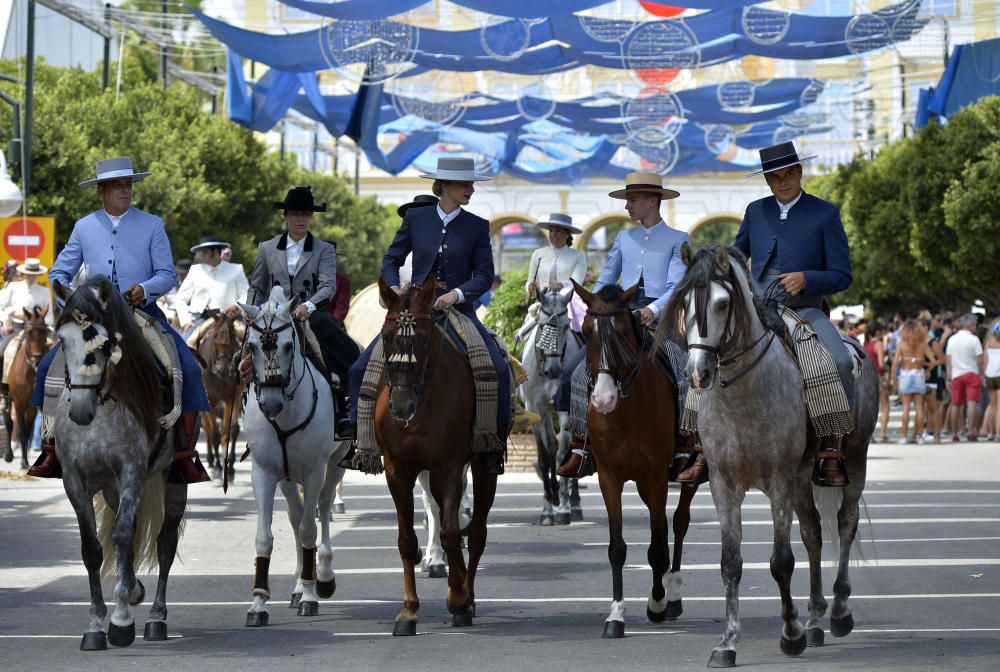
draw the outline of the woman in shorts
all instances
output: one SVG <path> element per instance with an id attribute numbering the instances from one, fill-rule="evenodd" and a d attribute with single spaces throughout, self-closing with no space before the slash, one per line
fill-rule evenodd
<path id="1" fill-rule="evenodd" d="M 914 444 L 923 439 L 924 404 L 924 395 L 926 391 L 926 375 L 928 368 L 937 365 L 937 359 L 927 342 L 927 332 L 921 323 L 915 320 L 907 320 L 901 330 L 900 337 L 892 364 L 891 379 L 897 387 L 897 391 L 902 403 L 902 437 L 899 442 Z M 912 403 L 915 413 L 913 435 L 909 433 L 909 414 Z"/>

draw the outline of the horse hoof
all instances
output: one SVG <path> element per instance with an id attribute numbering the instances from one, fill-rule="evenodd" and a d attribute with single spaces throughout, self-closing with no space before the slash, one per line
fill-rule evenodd
<path id="1" fill-rule="evenodd" d="M 683 607 L 682 600 L 679 599 L 675 601 L 668 601 L 666 610 L 664 612 L 666 620 L 675 620 L 683 614 Z"/>
<path id="2" fill-rule="evenodd" d="M 30 466 L 27 460 L 22 459 L 21 462 L 20 468 L 24 470 L 26 470 L 30 468 Z"/>
<path id="3" fill-rule="evenodd" d="M 334 595 L 336 588 L 336 583 L 335 576 L 328 581 L 323 581 L 317 580 L 316 585 L 316 592 L 319 598 L 328 599 Z"/>
<path id="4" fill-rule="evenodd" d="M 800 656 L 804 651 L 807 644 L 807 638 L 801 635 L 798 639 L 790 640 L 783 636 L 782 635 L 780 642 L 780 648 L 783 653 L 788 656 Z"/>
<path id="5" fill-rule="evenodd" d="M 623 621 L 606 621 L 603 629 L 602 638 L 609 639 L 615 639 L 624 638 L 625 634 L 625 627 Z"/>
<path id="6" fill-rule="evenodd" d="M 80 651 L 102 651 L 107 649 L 107 639 L 104 632 L 86 632 L 83 636 L 80 647 Z"/>
<path id="7" fill-rule="evenodd" d="M 113 623 L 109 625 L 107 636 L 107 640 L 114 646 L 119 647 L 126 647 L 131 645 L 135 639 L 135 627 L 134 622 L 126 626 L 118 626 Z"/>
<path id="8" fill-rule="evenodd" d="M 167 628 L 167 624 L 163 621 L 149 621 L 145 623 L 144 632 L 144 641 L 164 641 L 168 639 Z"/>
<path id="9" fill-rule="evenodd" d="M 735 666 L 736 652 L 733 650 L 713 650 L 707 665 L 710 668 L 727 668 Z"/>
<path id="10" fill-rule="evenodd" d="M 473 625 L 473 616 L 472 616 L 471 610 L 461 614 L 453 614 L 452 621 L 452 627 L 468 627 Z"/>
<path id="11" fill-rule="evenodd" d="M 263 611 L 247 612 L 245 627 L 263 627 L 268 625 L 269 621 L 269 612 Z"/>
<path id="12" fill-rule="evenodd" d="M 344 514 L 346 511 L 346 505 L 342 502 L 337 502 L 333 506 L 334 513 L 339 514 Z"/>
<path id="13" fill-rule="evenodd" d="M 824 630 L 821 628 L 815 627 L 813 628 L 808 628 L 806 632 L 807 645 L 810 647 L 820 647 L 824 646 Z"/>
<path id="14" fill-rule="evenodd" d="M 11 449 L 8 447 L 4 454 L 4 461 L 8 463 L 12 462 L 14 458 L 14 455 Z"/>
<path id="15" fill-rule="evenodd" d="M 292 609 L 297 609 L 301 600 L 302 593 L 292 593 L 288 607 Z"/>
<path id="16" fill-rule="evenodd" d="M 442 564 L 436 564 L 432 565 L 429 565 L 427 570 L 428 578 L 447 578 L 448 574 L 446 565 Z"/>
<path id="17" fill-rule="evenodd" d="M 301 601 L 299 604 L 297 614 L 301 617 L 312 617 L 318 615 L 318 603 L 311 601 Z"/>
<path id="18" fill-rule="evenodd" d="M 137 587 L 138 591 L 138 596 L 134 598 L 130 595 L 129 600 L 129 604 L 133 606 L 138 605 L 142 603 L 145 597 L 145 589 L 143 584 L 140 580 L 136 579 L 136 588 L 133 589 L 133 593 Z"/>
<path id="19" fill-rule="evenodd" d="M 852 614 L 848 614 L 841 618 L 831 618 L 831 634 L 835 637 L 844 637 L 851 633 L 854 626 L 854 622 Z"/>
<path id="20" fill-rule="evenodd" d="M 571 511 L 571 518 L 573 522 L 580 522 L 584 520 L 583 511 L 579 508 L 573 508 Z"/>
<path id="21" fill-rule="evenodd" d="M 416 626 L 417 622 L 414 620 L 400 620 L 395 622 L 393 630 L 393 636 L 416 636 Z"/>
<path id="22" fill-rule="evenodd" d="M 550 526 L 554 525 L 555 521 L 554 515 L 548 514 L 544 514 L 540 516 L 539 524 L 542 526 Z"/>
<path id="23" fill-rule="evenodd" d="M 560 525 L 569 525 L 571 522 L 571 513 L 557 513 L 555 516 L 555 524 Z"/>
<path id="24" fill-rule="evenodd" d="M 652 610 L 647 606 L 646 614 L 649 621 L 655 623 L 659 623 L 663 622 L 666 618 L 666 609 L 660 612 L 656 612 Z"/>

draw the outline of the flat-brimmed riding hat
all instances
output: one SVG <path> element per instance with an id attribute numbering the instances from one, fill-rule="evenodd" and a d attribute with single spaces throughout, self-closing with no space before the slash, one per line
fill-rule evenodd
<path id="1" fill-rule="evenodd" d="M 316 205 L 314 201 L 310 186 L 299 186 L 288 191 L 284 201 L 272 203 L 275 209 L 281 209 L 287 211 L 310 212 L 325 212 L 328 206 L 325 202 L 321 205 Z"/>
<path id="2" fill-rule="evenodd" d="M 40 259 L 34 258 L 29 258 L 17 266 L 17 271 L 23 275 L 41 275 L 47 273 L 49 268 L 40 263 Z"/>
<path id="3" fill-rule="evenodd" d="M 223 241 L 219 238 L 215 236 L 205 236 L 200 239 L 198 244 L 190 248 L 190 252 L 195 253 L 200 250 L 208 248 L 214 248 L 223 249 L 231 245 L 227 242 Z"/>
<path id="4" fill-rule="evenodd" d="M 397 209 L 397 213 L 400 218 L 404 217 L 406 212 L 410 209 L 435 205 L 440 201 L 436 196 L 423 194 L 414 197 L 411 202 L 400 205 Z"/>
<path id="5" fill-rule="evenodd" d="M 547 230 L 554 228 L 559 228 L 567 230 L 573 234 L 579 234 L 583 231 L 572 224 L 572 217 L 568 215 L 560 213 L 551 213 L 547 220 L 538 222 L 537 225 L 540 229 Z"/>
<path id="6" fill-rule="evenodd" d="M 99 161 L 96 166 L 96 177 L 80 183 L 79 186 L 84 187 L 91 186 L 105 181 L 123 178 L 131 178 L 132 181 L 138 181 L 150 175 L 150 172 L 134 172 L 131 157 L 125 156 Z"/>
<path id="7" fill-rule="evenodd" d="M 625 199 L 630 195 L 638 193 L 651 193 L 660 195 L 665 200 L 679 197 L 679 192 L 663 187 L 662 177 L 659 173 L 645 172 L 634 172 L 628 174 L 626 178 L 626 185 L 624 189 L 617 190 L 609 193 L 610 198 Z"/>
<path id="8" fill-rule="evenodd" d="M 817 157 L 814 155 L 800 158 L 794 146 L 793 142 L 789 141 L 758 150 L 762 165 L 760 169 L 747 174 L 746 177 L 751 177 L 782 169 L 797 164 L 802 164 Z"/>
<path id="9" fill-rule="evenodd" d="M 440 157 L 437 161 L 435 173 L 420 174 L 420 178 L 449 181 L 488 181 L 493 178 L 476 172 L 474 159 L 467 157 Z"/>

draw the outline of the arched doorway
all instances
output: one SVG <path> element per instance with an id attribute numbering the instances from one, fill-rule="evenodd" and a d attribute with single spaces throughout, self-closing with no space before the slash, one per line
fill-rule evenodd
<path id="1" fill-rule="evenodd" d="M 726 245 L 733 245 L 743 217 L 730 213 L 711 215 L 696 223 L 692 228 L 689 233 L 693 247 L 698 248 L 721 244 Z"/>
<path id="2" fill-rule="evenodd" d="M 587 251 L 589 255 L 592 251 L 596 255 L 606 252 L 611 247 L 618 232 L 624 228 L 630 228 L 636 225 L 623 213 L 614 213 L 599 216 L 592 220 L 583 227 L 583 231 L 574 241 L 574 247 Z"/>
<path id="3" fill-rule="evenodd" d="M 546 239 L 542 231 L 537 228 L 535 218 L 521 213 L 509 213 L 496 216 L 489 222 L 494 255 L 495 272 L 526 270 L 533 250 L 546 244 Z"/>

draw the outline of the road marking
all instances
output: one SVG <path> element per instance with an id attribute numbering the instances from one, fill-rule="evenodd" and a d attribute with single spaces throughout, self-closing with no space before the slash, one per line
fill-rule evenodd
<path id="1" fill-rule="evenodd" d="M 1000 628 L 928 628 L 924 629 L 918 628 L 905 628 L 901 629 L 853 629 L 853 633 L 877 634 L 890 633 L 930 633 L 973 632 L 1000 632 Z"/>
<path id="2" fill-rule="evenodd" d="M 993 541 L 1000 540 L 1000 536 L 986 536 L 982 537 L 921 538 L 888 539 L 882 538 L 861 540 L 865 545 L 891 543 L 944 542 L 979 541 Z M 692 541 L 684 540 L 684 546 L 696 545 L 703 546 L 719 546 L 721 541 Z M 773 540 L 755 541 L 749 541 L 743 540 L 741 545 L 745 546 L 752 545 L 764 545 L 769 546 L 773 545 Z M 580 546 L 606 547 L 608 542 L 602 541 L 600 542 L 580 542 Z M 649 539 L 627 541 L 626 545 L 648 545 Z M 792 544 L 803 545 L 800 539 L 791 539 Z M 337 550 L 356 550 L 353 548 L 337 547 Z M 371 547 L 373 550 L 377 548 L 396 549 L 396 546 L 390 547 Z M 364 547 L 355 547 L 359 550 Z"/>
<path id="3" fill-rule="evenodd" d="M 65 635 L 43 634 L 34 634 L 26 635 L 0 635 L 0 639 L 80 639 L 83 635 Z M 182 634 L 170 634 L 167 639 L 180 639 L 185 636 Z"/>

